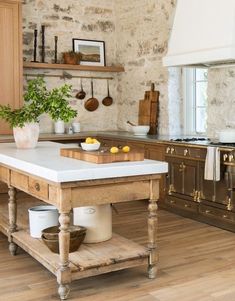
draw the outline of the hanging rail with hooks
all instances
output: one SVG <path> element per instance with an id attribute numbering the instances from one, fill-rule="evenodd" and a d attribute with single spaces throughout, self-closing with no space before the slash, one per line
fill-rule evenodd
<path id="1" fill-rule="evenodd" d="M 113 77 L 107 77 L 85 76 L 81 76 L 73 75 L 65 71 L 63 71 L 62 74 L 48 74 L 44 73 L 42 74 L 38 74 L 24 73 L 23 75 L 26 77 L 39 77 L 37 76 L 44 77 L 59 77 L 61 79 L 71 79 L 75 78 L 86 79 L 91 79 L 108 80 L 113 80 Z"/>

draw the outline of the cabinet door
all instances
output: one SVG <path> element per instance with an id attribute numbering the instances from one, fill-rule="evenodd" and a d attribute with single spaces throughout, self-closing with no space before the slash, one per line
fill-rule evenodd
<path id="1" fill-rule="evenodd" d="M 99 137 L 98 139 L 102 146 L 105 147 L 109 147 L 113 146 L 113 140 L 109 139 L 101 138 Z"/>
<path id="2" fill-rule="evenodd" d="M 21 4 L 17 1 L 6 1 L 0 0 L 0 69 L 0 104 L 5 105 L 9 104 L 13 108 L 18 108 L 21 103 L 22 77 L 22 61 L 21 46 L 22 42 L 21 27 Z M 0 134 L 7 134 L 11 132 L 7 124 L 0 121 Z"/>
<path id="3" fill-rule="evenodd" d="M 165 153 L 164 151 L 165 147 L 160 145 L 152 146 L 145 145 L 147 157 L 149 159 L 161 161 L 164 161 L 165 157 Z"/>
<path id="4" fill-rule="evenodd" d="M 189 160 L 185 160 L 174 158 L 166 158 L 169 163 L 169 189 L 170 193 L 181 194 L 192 197 L 194 193 L 197 189 L 197 184 L 198 166 L 197 161 Z"/>
<path id="5" fill-rule="evenodd" d="M 190 160 L 186 160 L 182 163 L 185 164 L 182 166 L 183 172 L 183 192 L 184 194 L 189 196 L 193 196 L 193 193 L 197 190 L 197 181 L 198 169 L 198 165 L 197 161 Z"/>
<path id="6" fill-rule="evenodd" d="M 200 165 L 199 180 L 199 185 L 200 185 L 199 189 L 201 192 L 201 199 L 218 203 L 226 205 L 228 205 L 228 179 L 226 171 L 226 167 L 225 165 L 221 165 L 220 170 L 220 181 L 205 180 L 204 177 L 204 173 L 205 163 L 201 161 Z"/>
<path id="7" fill-rule="evenodd" d="M 127 145 L 128 145 L 132 148 L 139 149 L 143 151 L 144 151 L 145 154 L 145 158 L 149 158 L 148 155 L 148 151 L 149 150 L 145 149 L 145 146 L 143 142 L 141 143 L 142 142 L 138 143 L 138 142 L 127 141 Z"/>

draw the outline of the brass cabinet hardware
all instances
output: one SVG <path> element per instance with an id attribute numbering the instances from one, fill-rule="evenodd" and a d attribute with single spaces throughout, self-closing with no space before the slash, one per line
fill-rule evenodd
<path id="1" fill-rule="evenodd" d="M 173 200 L 170 200 L 171 205 L 172 204 L 173 204 L 177 203 Z"/>
<path id="2" fill-rule="evenodd" d="M 228 218 L 228 215 L 224 214 L 222 217 L 226 219 Z"/>
<path id="3" fill-rule="evenodd" d="M 189 150 L 188 149 L 184 149 L 184 156 L 187 156 L 189 154 Z"/>
<path id="4" fill-rule="evenodd" d="M 36 191 L 40 191 L 40 184 L 39 183 L 35 183 L 35 187 Z"/>
<path id="5" fill-rule="evenodd" d="M 168 194 L 170 195 L 173 193 L 171 192 L 176 192 L 176 191 L 173 184 L 170 184 L 169 187 Z"/>
<path id="6" fill-rule="evenodd" d="M 172 147 L 170 151 L 171 154 L 174 154 L 175 150 L 176 149 Z"/>
<path id="7" fill-rule="evenodd" d="M 169 147 L 166 148 L 166 153 L 169 154 L 171 150 L 171 148 Z"/>
<path id="8" fill-rule="evenodd" d="M 207 214 L 210 214 L 211 212 L 211 210 L 205 210 L 206 215 Z"/>
<path id="9" fill-rule="evenodd" d="M 227 210 L 231 211 L 233 208 L 232 201 L 230 197 L 227 197 L 228 204 L 227 205 Z"/>
<path id="10" fill-rule="evenodd" d="M 229 155 L 225 154 L 223 156 L 223 161 L 225 162 L 227 160 L 228 156 Z"/>
<path id="11" fill-rule="evenodd" d="M 192 190 L 194 191 L 190 194 L 193 198 L 193 202 L 194 200 L 196 203 L 197 199 L 198 191 L 196 190 Z"/>
<path id="12" fill-rule="evenodd" d="M 234 161 L 234 156 L 231 154 L 230 153 L 228 157 L 229 161 L 230 162 Z"/>
<path id="13" fill-rule="evenodd" d="M 181 172 L 185 171 L 186 167 L 186 165 L 182 162 L 180 165 L 179 172 Z"/>
<path id="14" fill-rule="evenodd" d="M 184 204 L 184 207 L 187 208 L 191 208 L 191 205 L 187 204 Z"/>

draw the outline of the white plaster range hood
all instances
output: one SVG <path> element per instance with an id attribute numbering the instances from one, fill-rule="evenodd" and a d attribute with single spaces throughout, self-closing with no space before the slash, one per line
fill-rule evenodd
<path id="1" fill-rule="evenodd" d="M 207 67 L 230 64 L 235 64 L 235 0 L 177 0 L 177 4 L 173 26 L 168 46 L 168 53 L 163 59 L 163 66 L 205 66 Z"/>

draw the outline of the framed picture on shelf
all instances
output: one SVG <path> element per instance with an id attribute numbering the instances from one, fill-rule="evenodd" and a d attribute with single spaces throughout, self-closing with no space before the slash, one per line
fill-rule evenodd
<path id="1" fill-rule="evenodd" d="M 106 66 L 105 57 L 105 41 L 91 40 L 77 39 L 73 39 L 73 51 L 76 52 L 80 52 L 81 56 L 81 59 L 80 64 L 83 65 L 102 66 Z"/>

